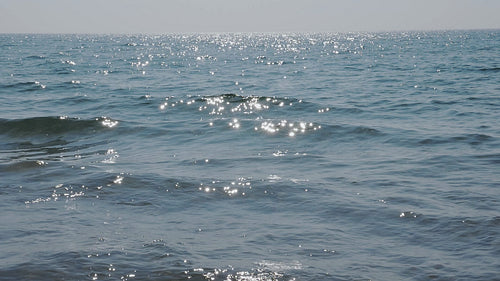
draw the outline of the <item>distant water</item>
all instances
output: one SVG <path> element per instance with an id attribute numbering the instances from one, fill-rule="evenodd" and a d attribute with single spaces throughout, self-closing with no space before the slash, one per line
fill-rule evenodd
<path id="1" fill-rule="evenodd" d="M 500 30 L 436 32 L 317 34 L 204 34 L 149 36 L 45 35 L 0 35 L 0 280 L 424 280 L 500 280 Z"/>

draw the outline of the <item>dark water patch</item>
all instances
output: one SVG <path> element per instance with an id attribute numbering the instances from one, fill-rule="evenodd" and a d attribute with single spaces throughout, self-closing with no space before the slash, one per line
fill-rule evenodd
<path id="1" fill-rule="evenodd" d="M 500 72 L 500 67 L 492 67 L 488 68 L 479 68 L 478 70 L 482 72 L 494 72 L 492 73 Z"/>
<path id="2" fill-rule="evenodd" d="M 432 104 L 445 105 L 450 105 L 458 103 L 458 101 L 450 101 L 436 100 L 432 100 L 431 102 Z"/>
<path id="3" fill-rule="evenodd" d="M 477 96 L 469 96 L 471 97 L 467 97 L 466 99 L 471 101 L 482 100 L 482 98 Z"/>
<path id="4" fill-rule="evenodd" d="M 423 145 L 431 145 L 450 144 L 463 143 L 471 145 L 480 145 L 484 143 L 492 141 L 494 138 L 491 136 L 483 134 L 468 134 L 464 135 L 451 137 L 438 136 L 431 138 L 424 139 L 419 141 L 418 144 Z"/>
<path id="5" fill-rule="evenodd" d="M 473 156 L 471 156 L 475 159 L 485 162 L 489 164 L 494 164 L 492 165 L 500 164 L 500 154 L 482 154 Z"/>

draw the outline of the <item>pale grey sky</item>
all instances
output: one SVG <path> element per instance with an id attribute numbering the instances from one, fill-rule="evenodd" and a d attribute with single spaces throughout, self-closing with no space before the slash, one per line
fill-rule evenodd
<path id="1" fill-rule="evenodd" d="M 500 0 L 326 0 L 97 0 L 0 0 L 0 33 L 168 33 L 191 32 L 331 32 L 463 29 L 500 29 Z"/>

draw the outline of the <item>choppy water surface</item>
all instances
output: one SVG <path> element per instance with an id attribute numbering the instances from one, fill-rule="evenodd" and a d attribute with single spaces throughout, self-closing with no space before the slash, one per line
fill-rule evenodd
<path id="1" fill-rule="evenodd" d="M 356 34 L 205 34 L 150 36 L 34 35 L 0 35 L 0 280 L 485 280 L 495 280 L 500 272 L 500 175 L 500 31 Z"/>

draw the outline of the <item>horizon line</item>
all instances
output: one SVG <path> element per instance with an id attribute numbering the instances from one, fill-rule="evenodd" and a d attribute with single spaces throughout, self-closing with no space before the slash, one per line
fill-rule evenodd
<path id="1" fill-rule="evenodd" d="M 373 31 L 182 31 L 160 32 L 0 32 L 1 35 L 157 35 L 175 35 L 212 34 L 284 34 L 342 34 L 365 33 L 370 33 L 374 34 L 381 33 L 403 33 L 408 32 L 412 33 L 419 32 L 436 32 L 479 31 L 495 31 L 500 30 L 500 28 L 456 28 L 458 29 L 450 28 L 436 29 L 401 29 Z"/>

